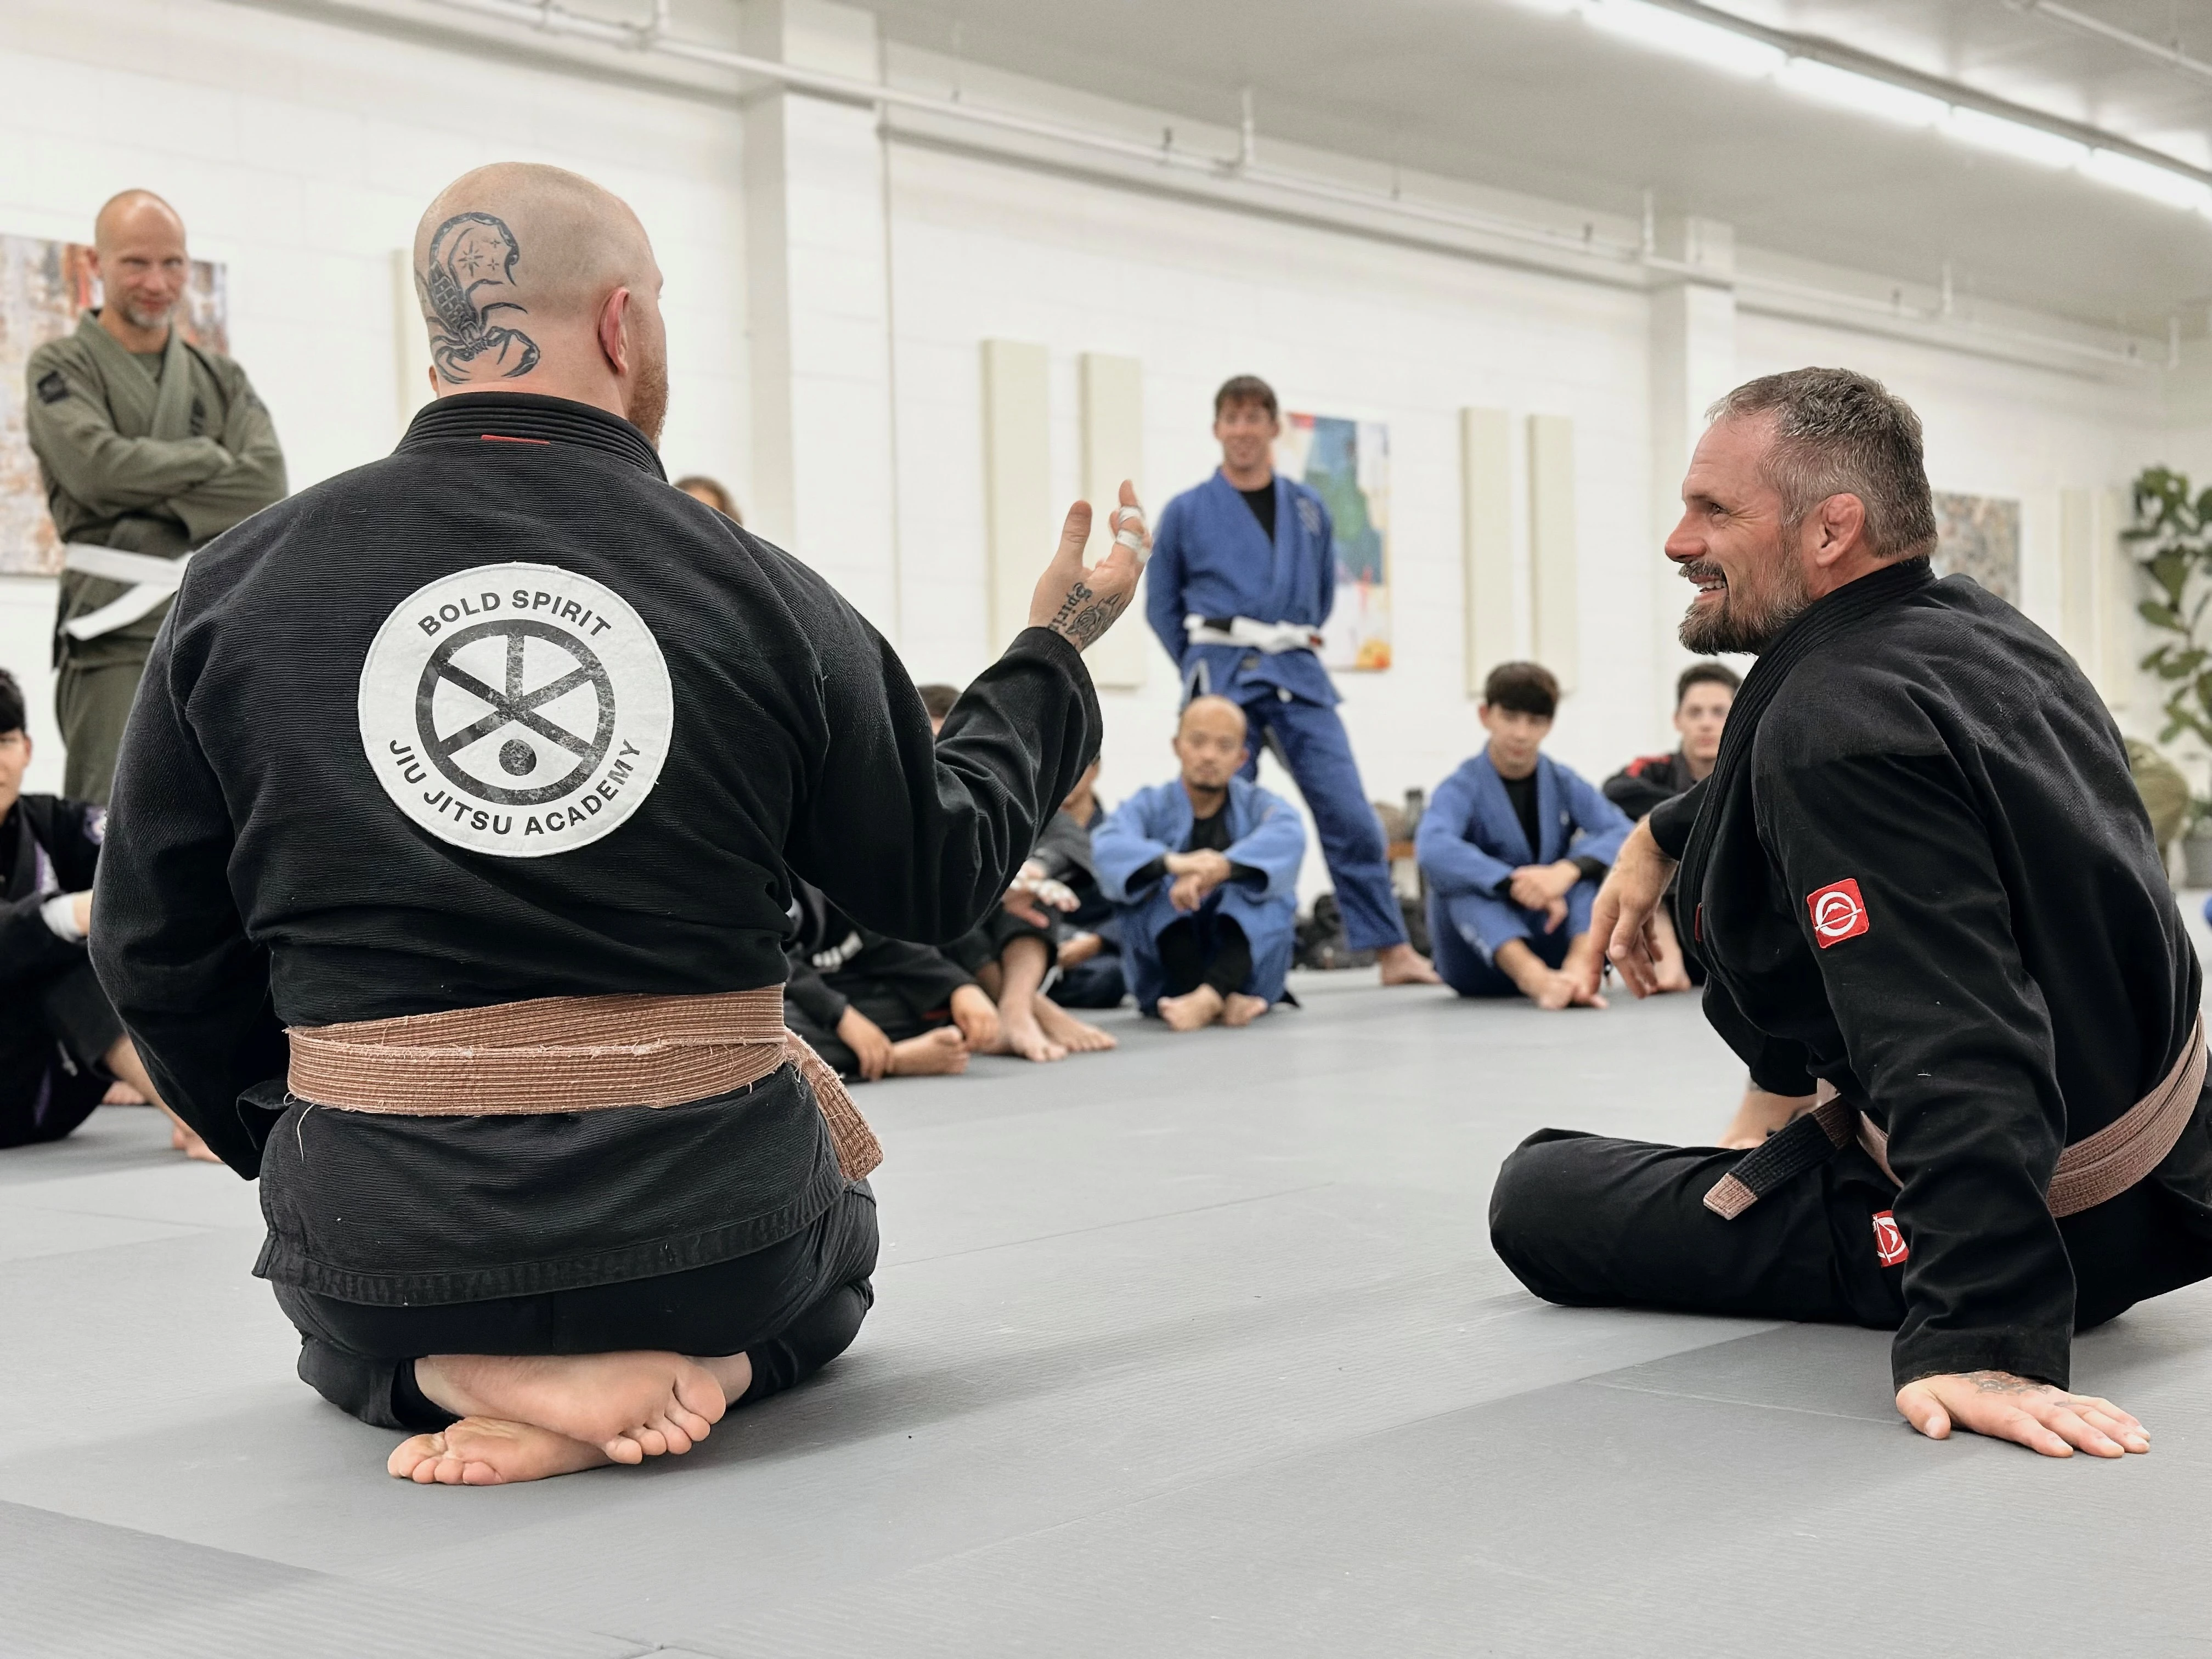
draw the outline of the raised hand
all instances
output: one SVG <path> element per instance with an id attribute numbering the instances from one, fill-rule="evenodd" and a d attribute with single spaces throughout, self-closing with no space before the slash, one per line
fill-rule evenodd
<path id="1" fill-rule="evenodd" d="M 1896 1395 L 1897 1407 L 1917 1431 L 1934 1439 L 1947 1438 L 1954 1425 L 1990 1437 L 2012 1441 L 2047 1456 L 2067 1457 L 2077 1449 L 2109 1459 L 2150 1450 L 2149 1437 L 2139 1421 L 2106 1399 L 2075 1395 L 2047 1384 L 2000 1370 L 1933 1375 L 1906 1384 Z"/>
<path id="2" fill-rule="evenodd" d="M 1034 592 L 1029 626 L 1050 628 L 1082 651 L 1096 641 L 1129 605 L 1152 544 L 1133 483 L 1125 480 L 1120 487 L 1120 505 L 1114 512 L 1115 542 L 1096 566 L 1085 566 L 1082 556 L 1091 532 L 1092 512 L 1089 503 L 1079 501 L 1068 509 L 1058 548 Z"/>

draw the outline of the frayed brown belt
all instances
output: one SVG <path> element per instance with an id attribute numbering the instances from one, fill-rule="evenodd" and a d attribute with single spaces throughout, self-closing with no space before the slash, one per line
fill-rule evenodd
<path id="1" fill-rule="evenodd" d="M 835 1071 L 785 1024 L 781 987 L 690 996 L 630 994 L 547 998 L 443 1012 L 287 1030 L 290 1042 L 289 1091 L 302 1100 L 348 1110 L 416 1115 L 532 1115 L 686 1104 L 750 1085 L 792 1062 L 811 1086 L 847 1177 L 858 1180 L 881 1164 L 882 1149 Z"/>
<path id="2" fill-rule="evenodd" d="M 2194 1113 L 2207 1074 L 2208 1056 L 2203 1014 L 2199 1012 L 2179 1060 L 2154 1089 L 2105 1128 L 2063 1149 L 2048 1191 L 2049 1208 L 2061 1218 L 2092 1208 L 2117 1196 L 2149 1175 L 2172 1150 Z M 1818 1104 L 1744 1156 L 1704 1197 L 1705 1206 L 1731 1220 L 1776 1187 L 1855 1143 L 1865 1150 L 1892 1181 L 1898 1179 L 1887 1165 L 1886 1134 L 1824 1085 Z"/>

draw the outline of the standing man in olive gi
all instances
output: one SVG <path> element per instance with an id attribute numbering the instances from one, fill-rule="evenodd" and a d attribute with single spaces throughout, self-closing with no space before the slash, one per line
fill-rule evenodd
<path id="1" fill-rule="evenodd" d="M 234 361 L 185 340 L 176 321 L 191 271 L 183 222 L 172 207 L 149 191 L 131 190 L 110 199 L 94 222 L 95 268 L 103 285 L 103 305 L 84 313 L 73 334 L 38 348 L 27 361 L 27 428 L 46 483 L 50 513 L 65 550 L 55 641 L 57 711 L 66 748 L 64 796 L 104 805 L 109 798 L 118 748 L 147 657 L 192 550 L 287 494 L 284 463 L 268 411 Z"/>

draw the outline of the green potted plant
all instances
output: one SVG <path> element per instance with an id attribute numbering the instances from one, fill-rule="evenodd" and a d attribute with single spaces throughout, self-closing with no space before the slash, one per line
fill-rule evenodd
<path id="1" fill-rule="evenodd" d="M 2167 744 L 2185 734 L 2212 750 L 2212 629 L 2207 627 L 2207 608 L 2212 605 L 2212 487 L 2193 493 L 2188 477 L 2160 465 L 2146 468 L 2132 485 L 2134 523 L 2121 533 L 2154 589 L 2154 596 L 2141 601 L 2138 612 L 2150 627 L 2163 635 L 2140 664 L 2166 685 L 2159 744 Z M 2193 797 L 2183 838 L 2185 883 L 2192 887 L 2212 886 L 2212 822 L 2204 797 Z"/>

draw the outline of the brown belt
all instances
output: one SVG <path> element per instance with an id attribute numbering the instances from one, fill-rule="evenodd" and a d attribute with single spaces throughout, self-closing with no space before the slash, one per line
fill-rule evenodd
<path id="1" fill-rule="evenodd" d="M 2206 1077 L 2208 1058 L 2204 1018 L 2199 1012 L 2181 1056 L 2158 1085 L 2107 1127 L 2063 1149 L 2048 1191 L 2049 1208 L 2061 1218 L 2094 1207 L 2132 1187 L 2150 1174 L 2172 1150 L 2193 1115 Z M 1887 1160 L 1887 1136 L 1859 1111 L 1836 1097 L 1825 1085 L 1817 1105 L 1747 1155 L 1704 1196 L 1705 1206 L 1731 1220 L 1777 1186 L 1855 1143 L 1867 1152 L 1892 1181 L 1898 1180 Z"/>
<path id="2" fill-rule="evenodd" d="M 882 1149 L 836 1073 L 784 1024 L 781 987 L 689 996 L 629 994 L 548 998 L 429 1014 L 290 1029 L 289 1091 L 303 1100 L 341 1109 L 414 1115 L 532 1115 L 685 1104 L 748 1086 L 791 1062 L 811 1086 L 847 1177 L 858 1180 L 881 1164 Z"/>

